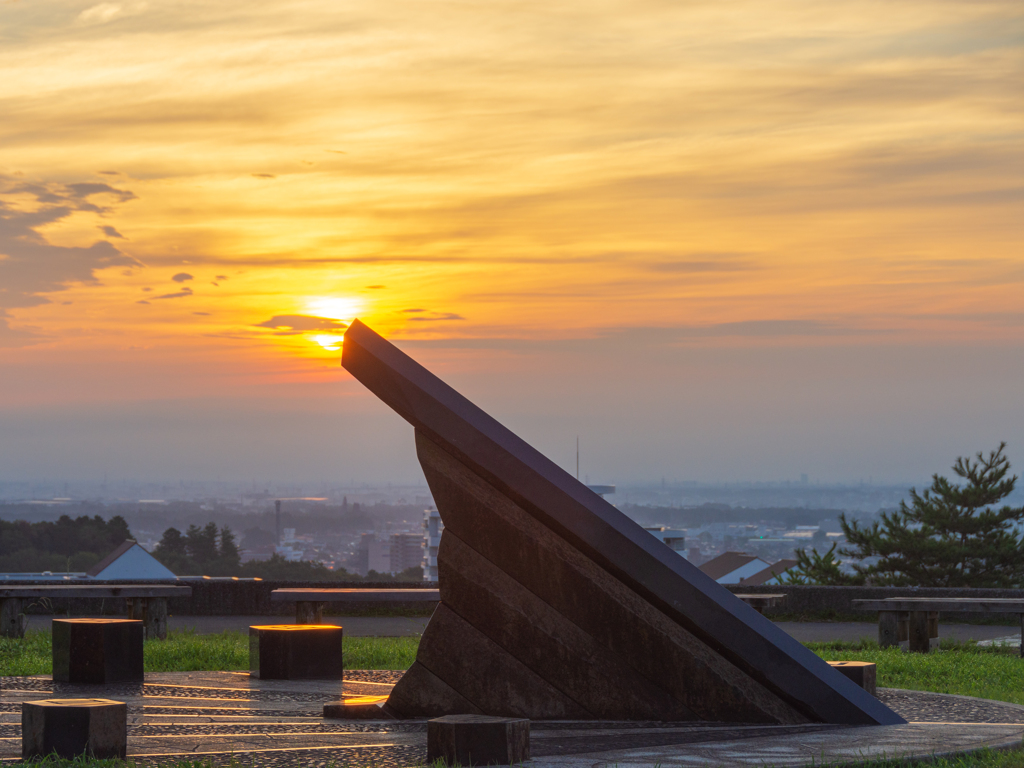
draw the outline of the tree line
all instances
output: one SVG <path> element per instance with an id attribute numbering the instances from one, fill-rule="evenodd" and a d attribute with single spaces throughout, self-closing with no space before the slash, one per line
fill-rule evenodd
<path id="1" fill-rule="evenodd" d="M 98 515 L 93 517 L 81 516 L 74 519 L 64 514 L 58 520 L 32 523 L 23 520 L 7 521 L 0 520 L 0 572 L 83 572 L 90 568 L 131 536 L 127 522 L 119 515 L 106 520 Z"/>

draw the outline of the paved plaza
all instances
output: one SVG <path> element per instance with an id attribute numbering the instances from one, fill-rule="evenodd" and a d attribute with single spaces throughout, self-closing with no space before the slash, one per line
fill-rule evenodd
<path id="1" fill-rule="evenodd" d="M 322 719 L 322 704 L 340 698 L 386 695 L 402 672 L 353 670 L 344 681 L 273 681 L 254 679 L 246 672 L 149 673 L 144 684 L 97 686 L 55 684 L 46 676 L 0 678 L 0 761 L 8 763 L 20 760 L 20 702 L 49 698 L 92 697 L 128 702 L 128 756 L 139 764 L 155 765 L 200 758 L 222 766 L 236 759 L 248 764 L 272 766 L 414 766 L 423 762 L 426 754 L 426 721 L 346 721 Z M 823 725 L 779 726 L 703 723 L 536 721 L 531 724 L 531 764 L 540 768 L 588 768 L 592 766 L 625 766 L 796 765 L 905 754 L 928 755 L 984 747 L 1019 746 L 1024 735 L 1024 707 L 964 697 L 882 689 L 879 698 L 910 721 L 907 725 L 850 728 Z"/>

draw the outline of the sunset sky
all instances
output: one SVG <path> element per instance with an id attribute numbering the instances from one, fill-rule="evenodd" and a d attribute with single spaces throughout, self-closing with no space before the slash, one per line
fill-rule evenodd
<path id="1" fill-rule="evenodd" d="M 1024 5 L 1017 0 L 695 2 L 636 0 L 477 2 L 266 0 L 260 2 L 0 0 L 0 480 L 117 478 L 398 482 L 419 479 L 409 428 L 339 368 L 344 326 L 357 315 L 568 469 L 580 436 L 583 470 L 593 482 L 696 480 L 920 481 L 963 455 L 1008 442 L 1011 462 L 1024 469 Z"/>

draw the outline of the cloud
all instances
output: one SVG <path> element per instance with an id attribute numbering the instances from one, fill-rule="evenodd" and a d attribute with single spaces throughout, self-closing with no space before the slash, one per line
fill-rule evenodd
<path id="1" fill-rule="evenodd" d="M 92 6 L 81 12 L 76 19 L 77 24 L 87 26 L 105 24 L 122 17 L 134 15 L 143 12 L 146 8 L 146 2 L 115 3 L 111 2 L 103 2 Z"/>
<path id="2" fill-rule="evenodd" d="M 193 295 L 193 291 L 188 287 L 184 287 L 181 291 L 162 295 L 154 297 L 156 299 L 171 299 L 187 297 Z"/>
<path id="3" fill-rule="evenodd" d="M 178 273 L 172 276 L 171 280 L 178 283 L 182 283 L 186 281 L 194 279 L 192 275 L 187 273 L 181 272 L 183 273 Z"/>
<path id="4" fill-rule="evenodd" d="M 121 235 L 113 226 L 105 225 L 100 227 L 101 230 L 107 237 L 120 239 L 124 239 L 123 235 Z"/>
<path id="5" fill-rule="evenodd" d="M 279 330 L 286 330 L 290 335 L 310 331 L 340 331 L 348 327 L 346 323 L 335 319 L 304 315 L 278 315 L 254 326 Z"/>
<path id="6" fill-rule="evenodd" d="M 466 319 L 455 313 L 447 313 L 429 312 L 425 310 L 420 310 L 406 310 L 404 311 L 425 312 L 427 313 L 409 318 L 411 322 L 454 321 L 460 321 Z"/>
<path id="7" fill-rule="evenodd" d="M 693 253 L 677 259 L 656 260 L 650 263 L 647 267 L 654 271 L 676 273 L 735 272 L 752 270 L 758 268 L 742 254 L 732 253 Z"/>
<path id="8" fill-rule="evenodd" d="M 75 283 L 97 284 L 96 271 L 111 267 L 138 267 L 142 264 L 104 240 L 85 247 L 61 246 L 51 244 L 39 230 L 46 225 L 58 222 L 78 212 L 107 212 L 87 199 L 96 195 L 110 196 L 119 203 L 135 198 L 131 191 L 117 189 L 105 184 L 37 184 L 6 176 L 0 176 L 0 345 L 29 342 L 39 335 L 29 330 L 14 331 L 9 327 L 10 309 L 36 306 L 50 302 L 47 294 L 63 290 Z"/>

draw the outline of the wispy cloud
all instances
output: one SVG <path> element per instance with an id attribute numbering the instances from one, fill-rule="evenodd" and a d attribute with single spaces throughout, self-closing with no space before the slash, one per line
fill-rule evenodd
<path id="1" fill-rule="evenodd" d="M 276 315 L 271 318 L 255 325 L 255 327 L 267 328 L 284 331 L 302 332 L 317 331 L 342 331 L 349 326 L 345 323 L 335 319 L 306 315 Z"/>
<path id="2" fill-rule="evenodd" d="M 10 328 L 10 310 L 35 306 L 49 302 L 49 294 L 63 290 L 74 283 L 97 284 L 96 271 L 110 267 L 141 266 L 137 260 L 103 240 L 83 247 L 53 245 L 41 232 L 44 227 L 58 223 L 79 212 L 100 213 L 109 211 L 111 207 L 90 202 L 91 197 L 102 196 L 120 203 L 133 199 L 133 193 L 103 184 L 72 184 L 68 185 L 28 183 L 16 178 L 0 176 L 0 340 L 6 339 L 10 343 L 24 343 L 41 334 L 28 329 L 16 331 Z"/>

